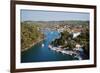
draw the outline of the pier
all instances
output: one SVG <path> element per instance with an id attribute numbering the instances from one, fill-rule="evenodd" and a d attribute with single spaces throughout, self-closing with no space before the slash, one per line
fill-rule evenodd
<path id="1" fill-rule="evenodd" d="M 66 50 L 59 47 L 54 47 L 50 45 L 48 46 L 51 50 L 62 53 L 63 54 L 71 55 L 72 56 L 73 54 L 74 57 L 80 59 L 78 60 L 82 60 L 82 57 L 78 54 L 80 53 L 78 53 L 74 50 Z"/>

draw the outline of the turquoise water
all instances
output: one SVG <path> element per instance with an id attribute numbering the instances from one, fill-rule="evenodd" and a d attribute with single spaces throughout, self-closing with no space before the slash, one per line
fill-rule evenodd
<path id="1" fill-rule="evenodd" d="M 75 58 L 69 55 L 67 55 L 53 51 L 48 48 L 48 46 L 51 42 L 51 41 L 60 36 L 59 32 L 55 31 L 48 30 L 44 31 L 45 36 L 45 40 L 42 41 L 34 46 L 33 46 L 28 50 L 21 53 L 21 61 L 22 63 L 31 62 L 41 62 L 54 61 L 58 61 L 71 60 L 75 60 Z M 41 45 L 44 44 L 44 46 Z"/>

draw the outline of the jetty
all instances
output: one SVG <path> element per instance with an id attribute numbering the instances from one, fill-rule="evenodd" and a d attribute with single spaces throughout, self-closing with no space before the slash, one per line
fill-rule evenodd
<path id="1" fill-rule="evenodd" d="M 78 60 L 82 60 L 82 57 L 79 55 L 80 54 L 75 51 L 77 50 L 69 50 L 63 49 L 60 47 L 54 47 L 50 45 L 48 47 L 52 50 L 57 52 L 61 52 L 60 53 L 69 55 L 74 56 L 74 57 L 80 59 Z"/>

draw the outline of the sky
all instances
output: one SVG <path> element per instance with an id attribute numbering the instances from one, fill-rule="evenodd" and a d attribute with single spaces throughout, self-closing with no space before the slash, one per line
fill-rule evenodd
<path id="1" fill-rule="evenodd" d="M 70 20 L 80 20 L 84 21 L 89 20 L 90 15 L 88 14 L 90 13 L 84 13 L 80 12 L 82 13 L 76 12 L 68 12 L 54 11 L 41 11 L 37 10 L 39 11 L 35 10 L 21 10 L 21 21 L 57 21 Z"/>

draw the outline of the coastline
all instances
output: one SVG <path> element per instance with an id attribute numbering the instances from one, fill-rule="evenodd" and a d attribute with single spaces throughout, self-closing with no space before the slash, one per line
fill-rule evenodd
<path id="1" fill-rule="evenodd" d="M 80 53 L 75 52 L 78 50 L 66 50 L 59 47 L 55 47 L 51 45 L 49 45 L 49 48 L 54 51 L 59 52 L 63 54 L 72 55 L 70 56 L 74 55 L 74 57 L 80 59 L 78 60 L 82 60 L 82 57 L 78 54 Z"/>
<path id="2" fill-rule="evenodd" d="M 29 49 L 33 46 L 39 43 L 45 39 L 43 38 L 44 39 L 39 39 L 37 42 L 32 44 L 28 47 L 24 49 L 21 49 L 21 52 L 27 51 Z"/>

